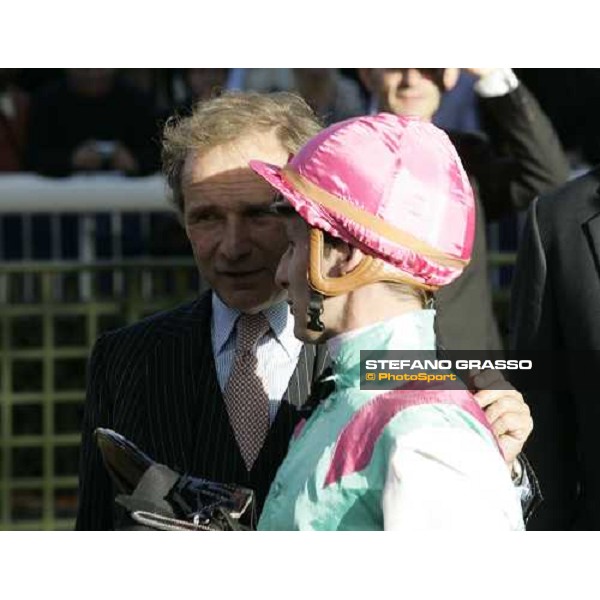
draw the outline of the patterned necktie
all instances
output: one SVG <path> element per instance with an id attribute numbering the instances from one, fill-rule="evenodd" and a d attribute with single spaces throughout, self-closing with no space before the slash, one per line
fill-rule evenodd
<path id="1" fill-rule="evenodd" d="M 239 318 L 235 328 L 237 337 L 235 359 L 225 391 L 224 397 L 231 425 L 248 471 L 250 471 L 264 443 L 269 427 L 269 404 L 267 392 L 257 372 L 258 362 L 255 349 L 259 340 L 269 329 L 269 324 L 263 313 L 254 315 L 242 314 Z"/>

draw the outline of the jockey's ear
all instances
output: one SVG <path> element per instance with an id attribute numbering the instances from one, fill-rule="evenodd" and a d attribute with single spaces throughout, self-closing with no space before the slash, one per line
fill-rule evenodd
<path id="1" fill-rule="evenodd" d="M 333 238 L 333 243 L 331 236 L 327 236 L 324 251 L 326 257 L 325 264 L 328 270 L 324 274 L 330 277 L 340 277 L 352 272 L 357 268 L 365 256 L 363 252 L 347 243 L 338 239 Z"/>

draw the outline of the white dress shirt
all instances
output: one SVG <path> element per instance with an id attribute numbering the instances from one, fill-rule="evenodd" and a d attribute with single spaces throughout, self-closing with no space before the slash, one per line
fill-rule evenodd
<path id="1" fill-rule="evenodd" d="M 273 421 L 297 364 L 302 344 L 294 335 L 294 321 L 286 302 L 281 302 L 263 311 L 270 325 L 270 331 L 259 340 L 257 348 L 257 373 L 263 383 L 269 399 L 269 414 L 271 424 Z M 225 390 L 235 358 L 236 338 L 236 322 L 241 312 L 226 306 L 214 292 L 212 298 L 211 338 L 218 380 L 222 393 Z"/>

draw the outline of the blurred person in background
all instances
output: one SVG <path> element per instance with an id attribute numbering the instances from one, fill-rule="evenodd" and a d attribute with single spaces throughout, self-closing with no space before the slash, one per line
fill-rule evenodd
<path id="1" fill-rule="evenodd" d="M 171 115 L 190 115 L 196 102 L 204 101 L 218 96 L 227 89 L 229 74 L 232 69 L 210 68 L 176 69 L 171 80 L 172 96 L 172 101 L 170 109 L 162 113 L 161 120 L 165 123 Z"/>
<path id="2" fill-rule="evenodd" d="M 503 346 L 493 312 L 487 264 L 485 220 L 497 218 L 512 211 L 525 209 L 537 195 L 564 182 L 568 176 L 569 166 L 553 127 L 531 94 L 516 77 L 511 69 L 464 69 L 477 80 L 475 90 L 479 97 L 483 128 L 487 136 L 462 132 L 448 132 L 475 190 L 477 223 L 472 261 L 459 278 L 436 294 L 439 339 L 442 346 L 455 350 L 501 350 Z M 454 88 L 459 76 L 459 69 L 450 68 L 442 69 L 397 68 L 393 69 L 360 69 L 361 79 L 372 95 L 372 105 L 377 110 L 400 115 L 415 115 L 429 122 L 434 118 L 444 93 Z"/>
<path id="3" fill-rule="evenodd" d="M 119 79 L 137 90 L 150 99 L 157 114 L 161 114 L 169 110 L 172 105 L 173 99 L 172 81 L 176 69 L 154 68 L 134 68 L 130 69 L 119 69 Z"/>
<path id="4" fill-rule="evenodd" d="M 226 88 L 229 70 L 224 68 L 191 68 L 183 70 L 183 80 L 186 87 L 187 103 L 191 110 L 191 106 L 197 102 L 207 100 L 213 97 L 220 95 Z"/>
<path id="5" fill-rule="evenodd" d="M 21 90 L 15 83 L 18 73 L 18 69 L 0 69 L 0 172 L 11 172 L 23 170 L 25 166 L 25 153 L 30 103 L 28 94 Z"/>
<path id="6" fill-rule="evenodd" d="M 292 69 L 293 75 L 292 90 L 301 95 L 325 124 L 330 124 L 360 115 L 364 112 L 364 108 L 359 89 L 355 82 L 341 75 L 338 69 Z"/>
<path id="7" fill-rule="evenodd" d="M 359 85 L 351 79 L 341 74 L 339 69 L 331 68 L 312 69 L 308 68 L 296 68 L 292 69 L 232 69 L 228 81 L 228 88 L 250 91 L 269 92 L 280 91 L 294 91 L 304 98 L 324 124 L 330 124 L 364 113 L 364 104 Z"/>
<path id="8" fill-rule="evenodd" d="M 49 86 L 34 96 L 32 104 L 28 156 L 30 167 L 41 174 L 53 176 L 65 176 L 79 172 L 115 171 L 128 175 L 145 175 L 156 171 L 159 167 L 156 120 L 152 102 L 136 90 L 119 81 L 115 69 L 68 69 L 64 80 Z"/>
<path id="9" fill-rule="evenodd" d="M 263 93 L 269 93 L 281 91 L 286 91 L 290 89 L 292 80 L 291 75 L 291 69 L 283 68 L 231 68 L 228 78 L 227 88 L 232 91 L 255 91 Z"/>

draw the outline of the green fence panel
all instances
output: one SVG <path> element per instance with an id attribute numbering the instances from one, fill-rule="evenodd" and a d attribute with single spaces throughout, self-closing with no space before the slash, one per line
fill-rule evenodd
<path id="1" fill-rule="evenodd" d="M 48 530 L 73 528 L 77 505 L 77 478 L 81 420 L 85 390 L 85 369 L 91 346 L 101 332 L 131 323 L 147 315 L 173 306 L 197 294 L 198 286 L 195 267 L 190 259 L 161 261 L 137 261 L 88 265 L 76 264 L 17 263 L 0 265 L 0 529 Z"/>

